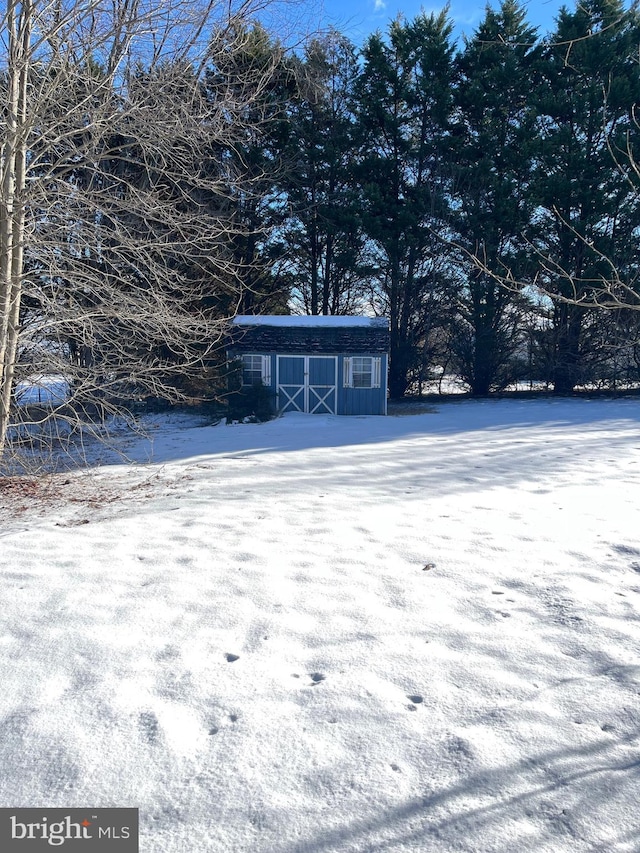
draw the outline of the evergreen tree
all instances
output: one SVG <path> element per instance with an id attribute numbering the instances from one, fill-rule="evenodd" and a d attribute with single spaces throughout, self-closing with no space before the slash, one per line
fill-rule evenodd
<path id="1" fill-rule="evenodd" d="M 437 15 L 420 15 L 410 24 L 399 18 L 390 25 L 387 40 L 377 33 L 369 38 L 363 50 L 364 65 L 357 84 L 360 160 L 358 172 L 363 212 L 363 224 L 371 252 L 373 302 L 378 311 L 390 316 L 391 332 L 389 386 L 392 397 L 402 396 L 409 385 L 411 374 L 420 364 L 420 348 L 444 305 L 447 259 L 438 235 L 446 219 L 451 185 L 449 164 L 453 49 L 451 40 L 452 28 L 445 11 Z"/>
<path id="2" fill-rule="evenodd" d="M 517 293 L 502 286 L 496 276 L 508 268 L 517 280 L 526 272 L 526 254 L 521 236 L 532 216 L 531 177 L 537 149 L 535 114 L 531 107 L 531 93 L 536 84 L 539 58 L 535 29 L 527 24 L 524 9 L 514 0 L 504 0 L 498 10 L 487 9 L 484 20 L 457 59 L 456 105 L 458 109 L 455 201 L 452 219 L 460 246 L 458 308 L 452 331 L 452 347 L 460 374 L 469 384 L 473 393 L 483 395 L 505 386 L 515 378 L 518 368 L 514 355 L 522 343 L 522 299 Z M 482 264 L 472 262 L 475 256 Z"/>
<path id="3" fill-rule="evenodd" d="M 538 282 L 555 298 L 551 339 L 551 376 L 555 392 L 565 394 L 586 378 L 592 348 L 590 328 L 600 315 L 584 305 L 598 302 L 598 295 L 619 272 L 638 264 L 632 257 L 640 209 L 627 154 L 637 132 L 632 120 L 634 106 L 640 99 L 640 80 L 637 51 L 640 40 L 640 24 L 636 10 L 626 11 L 619 0 L 581 0 L 573 12 L 562 9 L 555 30 L 544 47 L 543 79 L 537 100 L 542 145 L 537 173 L 536 196 L 539 205 L 534 240 L 542 262 Z"/>
<path id="4" fill-rule="evenodd" d="M 355 49 L 348 39 L 332 30 L 327 36 L 311 40 L 299 68 L 299 96 L 290 113 L 290 169 L 284 185 L 290 208 L 290 214 L 284 234 L 287 262 L 294 297 L 304 312 L 310 314 L 335 314 L 356 313 L 361 309 L 362 255 L 365 241 L 361 229 L 354 190 L 355 151 L 353 145 L 353 87 L 357 72 Z"/>
<path id="5" fill-rule="evenodd" d="M 296 91 L 294 69 L 282 46 L 264 27 L 255 23 L 231 35 L 239 46 L 234 50 L 220 51 L 214 66 L 209 69 L 206 78 L 207 97 L 212 105 L 226 102 L 245 104 L 242 133 L 229 133 L 229 145 L 218 146 L 218 161 L 212 165 L 227 184 L 232 225 L 227 234 L 227 249 L 232 256 L 235 281 L 230 283 L 226 314 L 278 313 L 285 310 L 290 286 L 279 273 L 280 245 L 273 235 L 282 228 L 285 212 L 281 199 L 281 181 L 288 168 L 287 143 L 289 132 L 287 111 Z"/>

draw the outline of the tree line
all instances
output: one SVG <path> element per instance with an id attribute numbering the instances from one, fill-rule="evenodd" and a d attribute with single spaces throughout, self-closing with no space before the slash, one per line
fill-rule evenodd
<path id="1" fill-rule="evenodd" d="M 5 94 L 0 185 L 0 447 L 8 430 L 19 380 L 52 373 L 67 376 L 75 402 L 58 413 L 64 419 L 151 395 L 173 400 L 205 397 L 220 381 L 226 319 L 236 313 L 379 314 L 391 322 L 390 393 L 396 397 L 422 388 L 440 370 L 458 375 L 480 396 L 523 378 L 545 382 L 560 394 L 584 383 L 638 381 L 640 371 L 637 271 L 639 214 L 637 166 L 640 18 L 618 0 L 587 0 L 560 11 L 554 31 L 540 37 L 515 0 L 490 8 L 472 36 L 458 45 L 447 11 L 393 21 L 358 47 L 336 30 L 309 39 L 303 51 L 288 52 L 275 35 L 255 21 L 259 6 L 98 0 L 76 3 L 8 0 L 2 24 L 4 39 L 0 77 Z"/>
<path id="2" fill-rule="evenodd" d="M 288 108 L 291 167 L 281 184 L 282 224 L 270 246 L 280 248 L 280 269 L 297 309 L 306 313 L 346 313 L 365 309 L 389 316 L 392 332 L 390 382 L 392 397 L 420 388 L 439 366 L 459 376 L 480 396 L 524 378 L 543 381 L 560 394 L 590 382 L 617 383 L 639 379 L 637 263 L 639 212 L 635 150 L 638 134 L 640 20 L 635 10 L 626 11 L 618 0 L 588 0 L 558 14 L 556 30 L 542 37 L 527 22 L 525 9 L 513 0 L 488 10 L 473 36 L 456 46 L 447 12 L 392 21 L 385 33 L 371 34 L 360 51 L 336 31 L 311 42 L 300 61 L 310 90 Z"/>

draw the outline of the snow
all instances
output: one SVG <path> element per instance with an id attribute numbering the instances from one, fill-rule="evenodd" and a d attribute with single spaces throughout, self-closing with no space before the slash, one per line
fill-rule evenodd
<path id="1" fill-rule="evenodd" d="M 331 853 L 416 853 L 631 853 L 640 849 L 640 518 L 640 438 L 637 400 L 464 400 L 386 418 L 291 415 L 264 425 L 206 426 L 154 421 L 154 463 L 103 466 L 92 474 L 65 474 L 54 502 L 5 506 L 1 557 L 0 698 L 1 806 L 139 806 L 144 853 Z M 132 438 L 127 453 L 145 459 L 149 445 Z"/>
<path id="2" fill-rule="evenodd" d="M 68 399 L 70 393 L 69 382 L 65 376 L 57 374 L 35 376 L 17 383 L 15 395 L 18 405 L 22 406 L 37 405 L 58 405 Z"/>
<path id="3" fill-rule="evenodd" d="M 328 316 L 319 315 L 315 316 L 309 315 L 237 315 L 232 322 L 236 325 L 262 325 L 282 327 L 323 327 L 327 328 L 344 327 L 377 327 L 388 328 L 388 319 L 379 317 L 345 316 L 332 315 Z"/>

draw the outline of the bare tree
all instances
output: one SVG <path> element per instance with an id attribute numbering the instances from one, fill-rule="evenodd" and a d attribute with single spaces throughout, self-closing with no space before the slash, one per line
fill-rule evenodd
<path id="1" fill-rule="evenodd" d="M 185 377 L 203 375 L 243 288 L 243 275 L 229 248 L 234 227 L 233 185 L 240 178 L 247 193 L 241 158 L 229 156 L 245 135 L 249 121 L 255 133 L 261 113 L 248 107 L 259 100 L 280 57 L 274 54 L 272 63 L 233 63 L 234 55 L 247 41 L 251 17 L 260 9 L 252 0 L 224 3 L 219 0 L 88 0 L 84 2 L 8 0 L 0 26 L 0 79 L 5 92 L 5 129 L 0 139 L 0 457 L 6 448 L 16 404 L 15 387 L 22 381 L 53 374 L 61 376 L 68 392 L 44 419 L 75 424 L 83 413 L 115 411 L 126 400 L 150 394 L 176 400 L 190 393 Z M 204 86 L 206 69 L 216 68 L 216 88 Z"/>

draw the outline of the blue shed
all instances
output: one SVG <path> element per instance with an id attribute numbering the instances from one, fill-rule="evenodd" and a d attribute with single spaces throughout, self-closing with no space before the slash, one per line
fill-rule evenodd
<path id="1" fill-rule="evenodd" d="M 229 358 L 242 360 L 242 383 L 244 387 L 260 382 L 271 390 L 278 410 L 282 413 L 292 411 L 316 414 L 361 415 L 384 415 L 387 411 L 387 379 L 389 340 L 389 324 L 387 319 L 350 316 L 314 316 L 244 315 L 234 317 L 228 350 Z"/>

